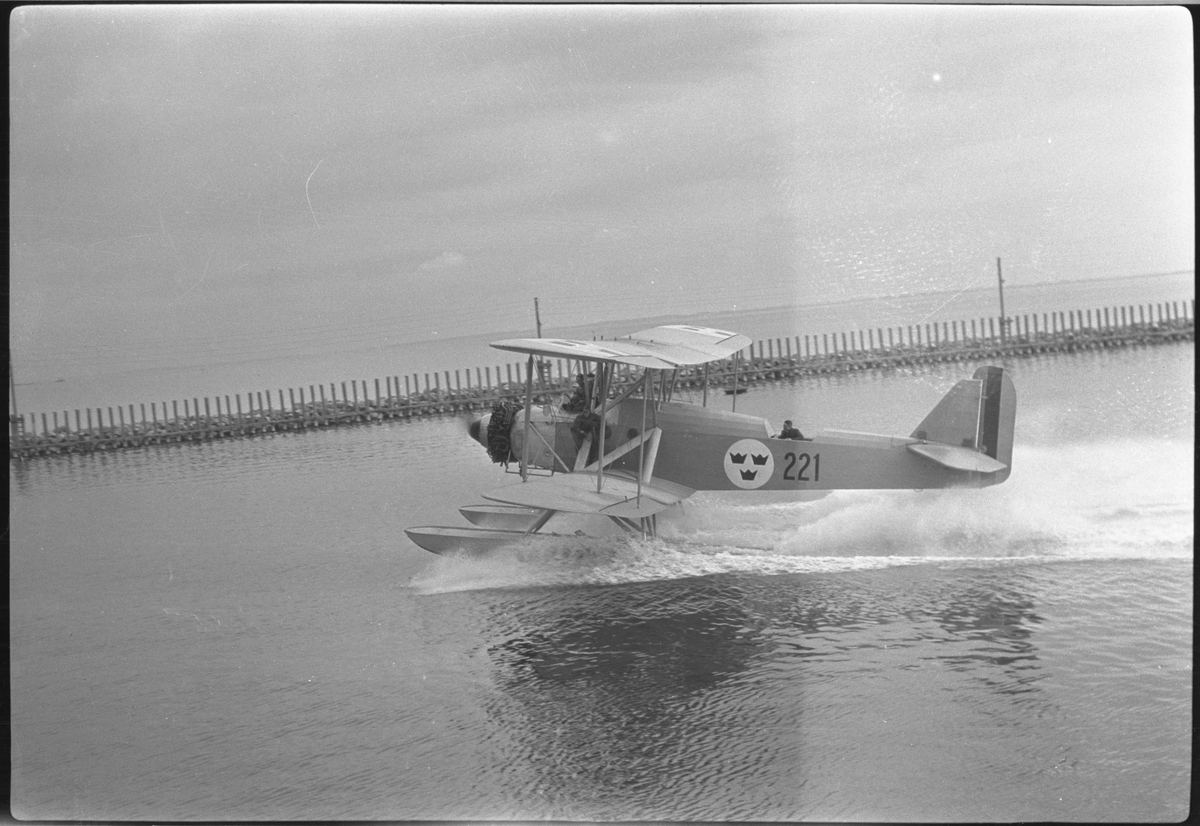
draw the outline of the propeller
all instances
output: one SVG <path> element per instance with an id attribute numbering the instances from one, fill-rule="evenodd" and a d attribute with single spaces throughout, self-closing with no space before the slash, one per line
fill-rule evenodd
<path id="1" fill-rule="evenodd" d="M 477 442 L 485 447 L 488 447 L 488 426 L 492 415 L 489 413 L 473 420 L 468 425 L 467 430 L 470 437 Z"/>

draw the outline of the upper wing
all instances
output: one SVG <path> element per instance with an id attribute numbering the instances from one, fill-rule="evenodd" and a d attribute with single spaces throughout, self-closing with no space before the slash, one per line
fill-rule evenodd
<path id="1" fill-rule="evenodd" d="M 752 341 L 749 337 L 728 331 L 690 325 L 666 325 L 645 330 L 617 339 L 618 342 L 627 341 L 637 344 L 659 357 L 677 366 L 696 365 L 726 358 L 750 345 Z"/>
<path id="2" fill-rule="evenodd" d="M 601 342 L 532 338 L 495 341 L 490 344 L 493 348 L 536 355 L 621 363 L 643 368 L 672 369 L 677 365 L 660 358 L 639 345 L 609 340 Z"/>
<path id="3" fill-rule="evenodd" d="M 685 325 L 670 325 L 646 330 L 622 338 L 599 341 L 581 341 L 562 339 L 518 339 L 497 341 L 490 344 L 494 348 L 537 355 L 622 363 L 644 368 L 671 369 L 681 366 L 697 365 L 725 358 L 751 344 L 751 338 L 723 330 Z"/>
<path id="4" fill-rule="evenodd" d="M 521 482 L 483 494 L 483 498 L 507 504 L 573 513 L 596 514 L 629 518 L 645 517 L 659 512 L 689 497 L 695 491 L 682 485 L 654 479 L 642 485 L 639 498 L 636 478 L 622 471 L 613 471 L 604 475 L 602 490 L 597 493 L 595 475 L 588 473 L 564 474 Z"/>

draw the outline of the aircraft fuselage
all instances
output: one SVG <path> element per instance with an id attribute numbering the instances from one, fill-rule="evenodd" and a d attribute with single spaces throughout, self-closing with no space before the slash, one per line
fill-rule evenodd
<path id="1" fill-rule="evenodd" d="M 806 440 L 774 439 L 765 418 L 672 401 L 644 407 L 641 398 L 628 398 L 611 407 L 606 413 L 605 454 L 610 455 L 645 430 L 661 429 L 653 477 L 699 490 L 735 491 L 740 490 L 793 491 L 847 489 L 915 489 L 949 487 L 983 487 L 1004 481 L 1009 470 L 988 473 L 947 467 L 908 449 L 923 442 L 920 438 L 825 430 Z M 573 416 L 552 405 L 531 410 L 532 436 L 527 457 L 530 467 L 560 471 L 577 470 L 584 434 Z M 610 467 L 637 472 L 646 446 L 642 444 L 611 462 Z M 524 413 L 516 415 L 512 429 L 513 460 L 522 457 Z M 587 464 L 596 460 L 596 446 L 593 439 Z"/>

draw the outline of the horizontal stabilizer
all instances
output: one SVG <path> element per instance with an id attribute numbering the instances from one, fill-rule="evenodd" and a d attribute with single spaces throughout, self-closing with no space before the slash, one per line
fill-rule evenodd
<path id="1" fill-rule="evenodd" d="M 907 446 L 909 450 L 927 458 L 945 467 L 956 470 L 990 473 L 1006 469 L 1008 466 L 984 454 L 968 448 L 940 444 L 914 443 Z"/>
<path id="2" fill-rule="evenodd" d="M 601 492 L 596 492 L 596 477 L 590 473 L 565 474 L 523 482 L 482 494 L 485 499 L 512 505 L 573 513 L 639 518 L 658 513 L 690 496 L 695 491 L 684 486 L 655 480 L 641 486 L 640 500 L 636 479 L 622 472 L 605 473 Z"/>

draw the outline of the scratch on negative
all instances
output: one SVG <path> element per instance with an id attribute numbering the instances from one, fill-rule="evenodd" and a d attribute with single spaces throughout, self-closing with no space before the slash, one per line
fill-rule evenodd
<path id="1" fill-rule="evenodd" d="M 320 226 L 315 216 L 309 195 L 309 182 L 323 161 L 321 158 L 306 180 L 305 189 L 306 198 L 314 223 L 319 230 Z"/>
<path id="2" fill-rule="evenodd" d="M 923 323 L 934 314 L 953 301 L 969 288 L 965 288 L 956 293 L 956 294 L 933 310 L 917 322 L 918 324 Z"/>
<path id="3" fill-rule="evenodd" d="M 215 250 L 215 246 L 211 248 L 211 249 L 203 272 L 199 280 L 191 285 L 189 288 L 179 295 L 173 304 L 177 304 L 188 294 L 198 286 L 205 281 L 208 269 Z"/>

